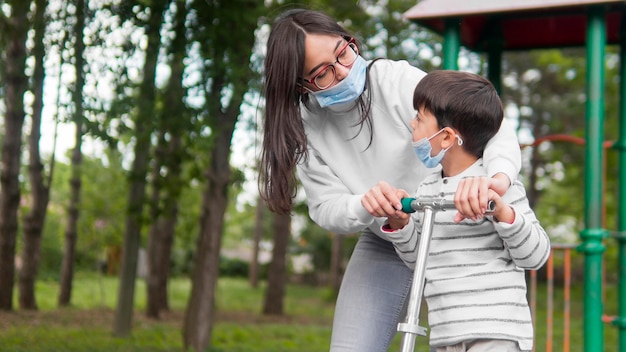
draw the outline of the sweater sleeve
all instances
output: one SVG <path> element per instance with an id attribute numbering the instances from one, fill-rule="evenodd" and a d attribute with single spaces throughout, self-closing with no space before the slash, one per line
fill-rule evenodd
<path id="1" fill-rule="evenodd" d="M 495 228 L 507 247 L 512 259 L 518 267 L 530 270 L 535 270 L 540 268 L 547 260 L 550 254 L 550 242 L 549 237 L 537 219 L 534 212 L 530 207 L 523 184 L 519 181 L 515 181 L 503 198 L 515 211 L 515 221 L 511 224 L 500 222 L 494 222 Z"/>
<path id="2" fill-rule="evenodd" d="M 392 243 L 396 252 L 400 258 L 405 264 L 408 267 L 412 270 L 414 270 L 417 259 L 417 252 L 420 237 L 421 229 L 415 222 L 415 215 L 413 215 L 411 220 L 404 228 L 394 231 L 388 231 L 382 230 L 385 234 L 387 239 Z"/>
<path id="3" fill-rule="evenodd" d="M 504 119 L 498 132 L 488 143 L 484 152 L 483 159 L 487 174 L 491 177 L 498 173 L 503 173 L 507 175 L 512 184 L 516 180 L 521 168 L 521 152 L 516 134 L 512 125 L 505 119 Z"/>
<path id="4" fill-rule="evenodd" d="M 315 156 L 313 151 L 307 161 L 297 166 L 298 176 L 304 187 L 309 207 L 309 214 L 312 220 L 325 229 L 340 234 L 346 234 L 358 232 L 371 225 L 376 220 L 361 204 L 362 194 L 353 194 L 319 157 Z"/>

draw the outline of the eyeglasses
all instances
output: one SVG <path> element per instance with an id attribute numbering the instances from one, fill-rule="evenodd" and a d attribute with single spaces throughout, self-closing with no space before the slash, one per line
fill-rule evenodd
<path id="1" fill-rule="evenodd" d="M 352 66 L 359 54 L 357 45 L 352 37 L 340 51 L 334 63 L 326 65 L 313 76 L 311 80 L 304 79 L 302 80 L 314 85 L 319 89 L 327 89 L 336 79 L 336 71 L 334 65 L 338 63 L 343 66 L 348 68 Z"/>

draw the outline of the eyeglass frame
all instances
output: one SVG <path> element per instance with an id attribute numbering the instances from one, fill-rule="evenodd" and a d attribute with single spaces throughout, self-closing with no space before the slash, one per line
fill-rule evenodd
<path id="1" fill-rule="evenodd" d="M 302 78 L 300 79 L 303 81 L 313 85 L 318 89 L 323 90 L 329 88 L 336 79 L 336 73 L 335 64 L 338 64 L 344 67 L 349 68 L 353 65 L 359 55 L 359 51 L 358 47 L 354 38 L 349 38 L 345 46 L 341 49 L 336 57 L 334 62 L 324 66 L 309 80 Z M 333 73 L 334 78 L 332 82 L 328 85 L 324 87 L 320 87 L 315 81 L 318 76 L 325 72 L 329 68 L 331 68 Z M 339 57 L 349 48 L 355 53 L 355 57 L 353 62 L 348 65 L 343 64 L 339 61 Z M 353 44 L 353 46 L 350 45 Z"/>

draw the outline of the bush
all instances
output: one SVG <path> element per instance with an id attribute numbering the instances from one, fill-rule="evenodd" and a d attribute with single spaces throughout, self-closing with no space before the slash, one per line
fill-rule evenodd
<path id="1" fill-rule="evenodd" d="M 236 258 L 220 257 L 220 266 L 219 271 L 220 277 L 248 277 L 249 269 L 249 263 L 243 260 Z"/>

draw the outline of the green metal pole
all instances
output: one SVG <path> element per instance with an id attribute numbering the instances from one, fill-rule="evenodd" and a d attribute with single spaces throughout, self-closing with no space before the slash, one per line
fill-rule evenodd
<path id="1" fill-rule="evenodd" d="M 457 18 L 447 18 L 445 21 L 445 27 L 443 49 L 443 69 L 450 70 L 458 70 L 458 58 L 460 50 L 460 20 Z"/>
<path id="2" fill-rule="evenodd" d="M 488 51 L 488 78 L 492 83 L 498 94 L 501 94 L 501 85 L 502 79 L 501 75 L 502 55 L 502 51 L 501 47 L 490 47 Z"/>
<path id="3" fill-rule="evenodd" d="M 579 249 L 585 256 L 584 305 L 584 352 L 591 352 L 603 351 L 603 329 L 602 316 L 603 312 L 602 289 L 602 261 L 605 248 L 603 241 L 606 236 L 606 230 L 602 228 L 602 215 L 603 167 L 604 157 L 603 153 L 604 99 L 604 62 L 606 39 L 606 33 L 603 7 L 591 7 L 588 12 L 587 27 L 587 40 L 586 107 L 585 182 L 585 229 L 581 231 L 580 235 L 583 242 Z"/>
<path id="4" fill-rule="evenodd" d="M 620 86 L 619 93 L 621 97 L 619 109 L 619 140 L 613 147 L 618 150 L 618 163 L 619 167 L 618 176 L 618 216 L 617 223 L 619 250 L 619 296 L 618 300 L 619 306 L 619 317 L 612 323 L 619 328 L 619 352 L 626 352 L 626 19 L 622 18 L 620 37 Z"/>
<path id="5" fill-rule="evenodd" d="M 500 28 L 500 21 L 495 21 L 489 26 L 492 28 L 492 34 L 488 42 L 488 49 L 487 53 L 488 57 L 488 73 L 487 71 L 488 78 L 492 83 L 498 94 L 501 94 L 502 70 L 503 45 L 504 41 L 501 30 L 496 30 Z"/>

